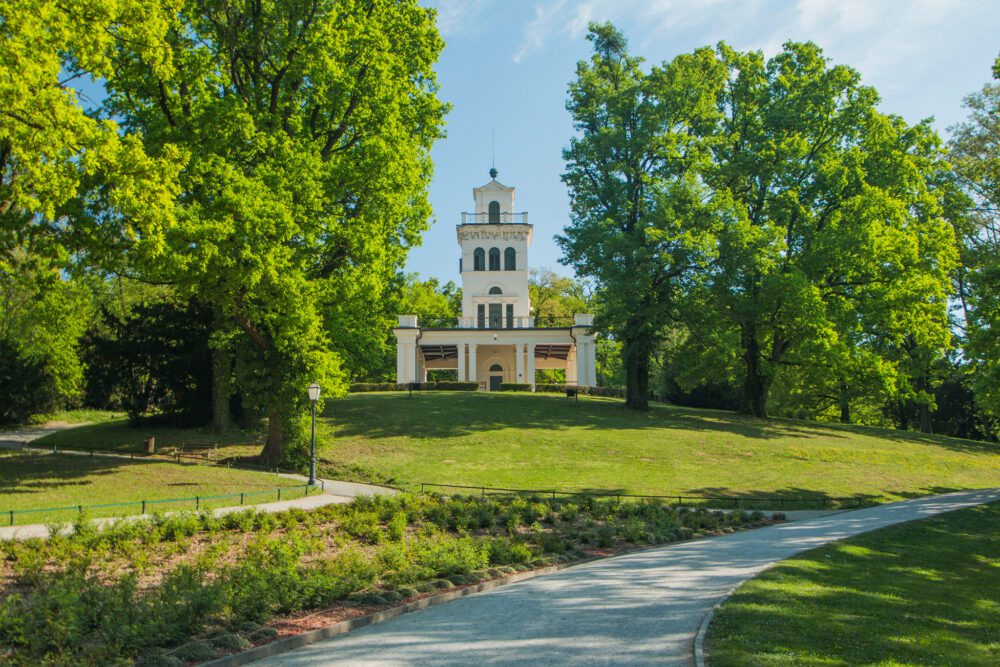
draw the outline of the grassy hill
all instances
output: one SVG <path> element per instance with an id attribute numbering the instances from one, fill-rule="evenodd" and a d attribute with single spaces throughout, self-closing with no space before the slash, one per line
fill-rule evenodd
<path id="1" fill-rule="evenodd" d="M 344 399 L 328 401 L 317 427 L 325 474 L 362 480 L 388 481 L 418 489 L 421 482 L 527 488 L 615 491 L 654 494 L 704 493 L 800 496 L 870 496 L 887 500 L 958 489 L 1000 486 L 1000 445 L 899 431 L 788 420 L 761 420 L 733 413 L 657 405 L 648 413 L 628 412 L 618 400 L 583 397 L 577 402 L 560 395 L 450 392 L 402 393 L 353 394 Z M 123 419 L 65 431 L 37 441 L 43 445 L 137 448 L 144 438 L 155 434 L 158 444 L 209 444 L 218 440 L 204 430 L 130 428 Z M 232 433 L 219 440 L 219 454 L 254 454 L 260 450 L 255 434 Z"/>
<path id="2" fill-rule="evenodd" d="M 373 471 L 407 485 L 421 482 L 577 490 L 613 490 L 648 494 L 721 493 L 838 496 L 861 494 L 894 499 L 949 490 L 1000 485 L 1000 445 L 888 430 L 788 420 L 762 420 L 732 413 L 656 405 L 646 414 L 625 410 L 621 401 L 586 397 L 577 402 L 555 394 L 427 393 L 358 394 L 327 403 L 320 430 L 324 458 Z"/>

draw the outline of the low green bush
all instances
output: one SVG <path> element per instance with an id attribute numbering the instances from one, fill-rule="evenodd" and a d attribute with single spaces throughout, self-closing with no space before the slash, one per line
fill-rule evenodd
<path id="1" fill-rule="evenodd" d="M 477 391 L 479 387 L 479 382 L 435 381 L 433 382 L 414 383 L 413 389 L 423 391 Z M 409 384 L 383 383 L 354 383 L 349 385 L 348 392 L 355 393 L 392 391 L 407 391 L 411 388 Z"/>
<path id="2" fill-rule="evenodd" d="M 502 382 L 499 387 L 499 391 L 510 392 L 529 392 L 533 390 L 532 384 L 520 383 L 510 383 Z"/>

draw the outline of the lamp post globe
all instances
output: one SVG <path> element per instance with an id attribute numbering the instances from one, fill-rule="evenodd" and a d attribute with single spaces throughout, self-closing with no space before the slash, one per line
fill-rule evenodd
<path id="1" fill-rule="evenodd" d="M 314 381 L 307 389 L 309 398 L 311 402 L 312 413 L 311 434 L 311 448 L 310 471 L 308 483 L 310 485 L 316 484 L 316 404 L 320 396 L 320 386 Z"/>

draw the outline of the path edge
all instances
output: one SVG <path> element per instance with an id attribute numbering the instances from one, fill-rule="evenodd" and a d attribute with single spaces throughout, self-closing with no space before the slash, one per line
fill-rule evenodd
<path id="1" fill-rule="evenodd" d="M 202 663 L 202 667 L 239 667 L 266 658 L 279 655 L 327 639 L 343 635 L 360 628 L 379 623 L 402 615 L 459 599 L 470 595 L 488 591 L 510 584 L 554 573 L 568 568 L 607 558 L 592 557 L 565 563 L 559 563 L 536 569 L 516 573 L 422 598 L 406 604 L 386 609 L 285 638 L 251 649 Z"/>
<path id="2" fill-rule="evenodd" d="M 795 557 L 791 556 L 772 563 L 757 573 L 740 581 L 725 592 L 721 598 L 704 615 L 692 643 L 692 648 L 695 667 L 708 667 L 704 650 L 704 643 L 710 625 L 718 609 L 742 586 L 783 562 Z M 966 507 L 949 509 L 930 516 L 912 519 L 876 529 L 864 531 L 852 536 L 832 541 L 826 544 L 839 542 L 864 534 L 903 524 L 916 522 L 960 510 L 1000 501 L 995 499 L 981 502 Z M 971 489 L 940 495 L 945 496 L 978 491 L 998 491 L 1000 488 Z M 826 546 L 825 544 L 798 552 L 803 553 Z M 852 512 L 871 508 L 855 508 L 844 512 Z M 936 496 L 925 496 L 922 498 L 932 498 Z M 907 500 L 901 500 L 896 502 L 907 502 Z M 881 506 L 896 504 L 887 503 Z"/>

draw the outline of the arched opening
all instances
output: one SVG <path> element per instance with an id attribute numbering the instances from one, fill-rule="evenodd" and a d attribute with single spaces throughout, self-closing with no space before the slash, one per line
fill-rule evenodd
<path id="1" fill-rule="evenodd" d="M 501 295 L 502 291 L 500 287 L 494 286 L 489 289 L 489 295 Z"/>
<path id="2" fill-rule="evenodd" d="M 489 369 L 489 391 L 499 391 L 504 378 L 503 373 L 503 367 L 497 363 L 493 363 Z"/>
<path id="3" fill-rule="evenodd" d="M 499 202 L 494 200 L 489 203 L 488 208 L 488 223 L 500 224 L 500 206 Z"/>
<path id="4" fill-rule="evenodd" d="M 515 248 L 509 247 L 504 250 L 504 270 L 508 271 L 512 271 L 516 270 L 516 253 Z"/>
<path id="5" fill-rule="evenodd" d="M 476 248 L 474 251 L 474 271 L 485 271 L 485 252 L 483 248 Z"/>
<path id="6" fill-rule="evenodd" d="M 489 271 L 500 271 L 500 252 L 498 248 L 494 247 L 489 250 Z"/>

